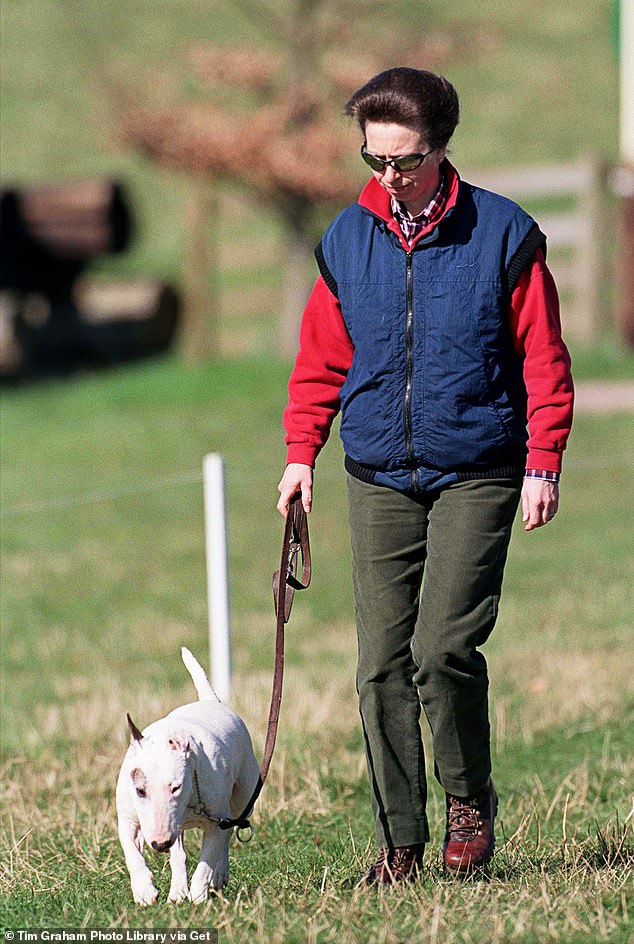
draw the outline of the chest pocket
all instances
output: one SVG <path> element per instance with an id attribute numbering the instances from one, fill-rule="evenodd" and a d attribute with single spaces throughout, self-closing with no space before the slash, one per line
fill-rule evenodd
<path id="1" fill-rule="evenodd" d="M 475 278 L 475 270 L 466 268 L 453 271 L 451 278 L 434 280 L 424 288 L 427 301 L 423 334 L 418 352 L 427 382 L 442 400 L 451 400 L 460 411 L 467 404 L 485 404 L 491 401 L 490 380 L 487 374 L 487 358 L 492 352 L 490 346 L 498 331 L 497 293 L 493 281 Z"/>

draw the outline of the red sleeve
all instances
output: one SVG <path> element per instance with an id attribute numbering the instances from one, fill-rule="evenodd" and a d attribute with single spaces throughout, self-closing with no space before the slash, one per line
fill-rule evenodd
<path id="1" fill-rule="evenodd" d="M 570 356 L 562 338 L 557 290 L 541 249 L 537 249 L 530 265 L 524 270 L 512 295 L 509 317 L 515 348 L 523 362 L 523 376 L 528 396 L 528 448 L 527 467 L 560 472 L 562 457 L 572 425 L 574 392 L 570 368 Z"/>
<path id="2" fill-rule="evenodd" d="M 319 277 L 310 296 L 303 316 L 300 334 L 300 349 L 289 382 L 289 399 L 283 420 L 286 433 L 287 463 L 296 462 L 312 465 L 328 437 L 332 423 L 340 408 L 339 393 L 352 361 L 354 349 L 343 319 L 340 304 L 321 277 Z"/>

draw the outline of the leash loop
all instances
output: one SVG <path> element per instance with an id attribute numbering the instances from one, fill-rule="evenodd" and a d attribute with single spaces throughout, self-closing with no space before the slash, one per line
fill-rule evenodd
<path id="1" fill-rule="evenodd" d="M 301 497 L 298 492 L 291 500 L 287 516 L 283 544 L 281 565 L 273 578 L 273 591 L 275 611 L 279 624 L 279 613 L 281 608 L 285 623 L 289 621 L 295 590 L 305 589 L 310 585 L 311 575 L 311 560 L 307 518 L 301 502 Z M 297 579 L 298 561 L 300 554 L 302 559 L 302 580 Z M 280 582 L 280 573 L 285 573 L 285 581 Z"/>
<path id="2" fill-rule="evenodd" d="M 253 839 L 254 833 L 254 828 L 249 822 L 247 825 L 241 826 L 237 826 L 235 829 L 236 840 L 243 844 L 248 844 Z M 242 834 L 246 832 L 246 837 Z"/>

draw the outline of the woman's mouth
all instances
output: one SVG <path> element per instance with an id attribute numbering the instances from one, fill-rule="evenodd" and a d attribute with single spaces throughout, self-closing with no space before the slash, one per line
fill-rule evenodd
<path id="1" fill-rule="evenodd" d="M 390 186 L 386 188 L 390 194 L 397 195 L 408 189 L 409 184 L 404 184 L 398 187 Z"/>

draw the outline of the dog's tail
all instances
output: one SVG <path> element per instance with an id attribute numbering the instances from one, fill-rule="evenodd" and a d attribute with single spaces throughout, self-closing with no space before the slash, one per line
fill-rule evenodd
<path id="1" fill-rule="evenodd" d="M 219 702 L 220 700 L 212 688 L 202 666 L 198 662 L 191 652 L 185 647 L 181 648 L 182 659 L 193 680 L 198 696 L 199 700 L 204 701 L 215 701 Z"/>

